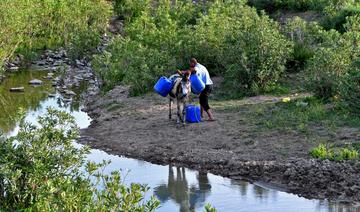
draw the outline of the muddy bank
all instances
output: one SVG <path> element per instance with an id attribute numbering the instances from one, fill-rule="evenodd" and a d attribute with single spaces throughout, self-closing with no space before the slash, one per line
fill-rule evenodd
<path id="1" fill-rule="evenodd" d="M 173 164 L 210 172 L 235 179 L 246 179 L 250 181 L 259 181 L 308 198 L 326 199 L 354 203 L 360 201 L 360 163 L 356 162 L 338 163 L 310 159 L 308 155 L 309 150 L 314 146 L 314 142 L 309 140 L 307 136 L 294 132 L 287 132 L 277 131 L 267 132 L 257 131 L 255 126 L 246 120 L 248 115 L 252 113 L 251 99 L 244 100 L 244 104 L 233 110 L 215 110 L 217 122 L 203 122 L 199 124 L 177 125 L 175 120 L 168 120 L 167 109 L 167 99 L 151 94 L 141 97 L 128 97 L 128 88 L 119 86 L 104 96 L 98 96 L 87 103 L 86 110 L 93 119 L 91 126 L 87 129 L 83 130 L 81 142 L 89 145 L 94 148 L 101 149 L 113 154 L 123 155 L 160 164 Z M 327 135 L 320 133 L 315 139 L 327 139 Z M 342 137 L 342 132 L 338 132 L 335 136 Z M 259 98 L 254 98 L 255 104 L 259 103 Z M 263 98 L 268 102 L 274 102 L 270 99 Z"/>

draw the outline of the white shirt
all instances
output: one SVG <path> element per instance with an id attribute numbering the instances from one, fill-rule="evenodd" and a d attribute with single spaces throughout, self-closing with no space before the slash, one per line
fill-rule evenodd
<path id="1" fill-rule="evenodd" d="M 207 68 L 199 63 L 197 63 L 195 67 L 196 73 L 199 78 L 203 81 L 205 85 L 212 85 L 213 83 L 211 79 L 208 71 Z"/>

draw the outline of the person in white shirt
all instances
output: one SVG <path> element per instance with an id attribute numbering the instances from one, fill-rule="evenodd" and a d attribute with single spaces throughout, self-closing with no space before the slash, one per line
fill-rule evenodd
<path id="1" fill-rule="evenodd" d="M 203 114 L 204 110 L 208 115 L 209 119 L 209 121 L 213 121 L 215 120 L 211 111 L 211 109 L 208 102 L 208 98 L 213 88 L 213 83 L 211 79 L 208 71 L 206 67 L 199 63 L 197 61 L 195 58 L 191 58 L 189 62 L 190 64 L 190 70 L 194 73 L 198 75 L 200 79 L 204 82 L 205 86 L 205 88 L 201 93 L 199 97 L 201 109 L 201 116 L 203 119 Z"/>

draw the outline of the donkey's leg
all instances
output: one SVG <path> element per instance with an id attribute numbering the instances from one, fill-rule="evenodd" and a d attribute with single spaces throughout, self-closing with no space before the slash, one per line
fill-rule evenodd
<path id="1" fill-rule="evenodd" d="M 169 117 L 170 121 L 172 118 L 172 109 L 171 108 L 172 104 L 172 100 L 173 99 L 169 98 Z"/>
<path id="2" fill-rule="evenodd" d="M 181 110 L 180 105 L 180 101 L 181 100 L 177 99 L 177 123 L 181 123 L 180 122 L 181 119 L 182 121 L 180 111 Z"/>
<path id="3" fill-rule="evenodd" d="M 183 108 L 182 110 L 182 114 L 183 118 L 182 116 L 183 125 L 187 124 L 186 123 L 186 101 L 185 99 L 182 103 Z"/>

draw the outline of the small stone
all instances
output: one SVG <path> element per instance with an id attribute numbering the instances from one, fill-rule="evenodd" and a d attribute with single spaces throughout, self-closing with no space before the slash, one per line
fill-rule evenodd
<path id="1" fill-rule="evenodd" d="M 66 90 L 64 91 L 65 95 L 72 96 L 76 95 L 76 93 L 70 90 Z"/>
<path id="2" fill-rule="evenodd" d="M 19 67 L 15 66 L 14 66 L 12 67 L 11 67 L 7 70 L 12 71 L 14 72 L 19 70 Z"/>
<path id="3" fill-rule="evenodd" d="M 37 79 L 32 79 L 34 80 L 29 81 L 29 84 L 34 85 L 41 85 L 43 82 L 41 80 Z"/>
<path id="4" fill-rule="evenodd" d="M 24 92 L 24 87 L 13 87 L 15 88 L 10 88 L 10 92 Z"/>

